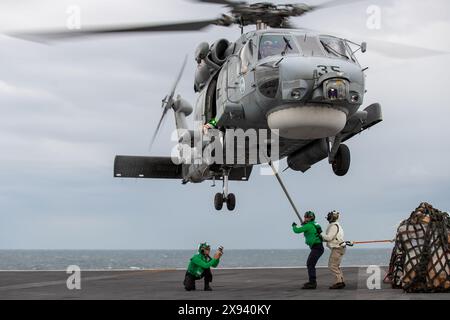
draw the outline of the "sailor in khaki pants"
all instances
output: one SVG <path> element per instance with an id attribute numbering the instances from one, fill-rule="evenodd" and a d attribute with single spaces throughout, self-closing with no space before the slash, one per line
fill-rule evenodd
<path id="1" fill-rule="evenodd" d="M 341 213 L 333 211 L 328 214 L 327 219 L 330 223 L 327 229 L 325 234 L 322 234 L 322 237 L 325 242 L 327 242 L 327 246 L 331 251 L 329 262 L 329 268 L 331 272 L 335 275 L 336 281 L 334 285 L 329 288 L 331 289 L 341 289 L 345 288 L 344 276 L 340 267 L 343 257 L 346 251 L 345 247 L 341 246 L 344 241 L 344 233 L 343 229 L 339 223 L 337 222 Z"/>

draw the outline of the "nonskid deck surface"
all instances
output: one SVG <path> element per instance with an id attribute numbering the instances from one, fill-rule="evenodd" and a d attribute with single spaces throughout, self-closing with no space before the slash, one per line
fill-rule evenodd
<path id="1" fill-rule="evenodd" d="M 366 267 L 343 268 L 346 278 L 347 288 L 339 291 L 328 290 L 329 285 L 333 283 L 333 277 L 326 268 L 318 268 L 318 290 L 300 290 L 301 286 L 307 279 L 307 270 L 302 268 L 242 269 L 223 269 L 213 270 L 214 277 L 213 286 L 214 292 L 203 292 L 203 283 L 198 280 L 196 292 L 186 292 L 182 286 L 185 271 L 181 270 L 104 271 L 89 271 L 81 272 L 81 290 L 68 290 L 67 285 L 67 280 L 69 276 L 65 271 L 41 271 L 37 272 L 21 271 L 6 271 L 0 272 L 0 299 L 149 299 L 192 300 L 203 299 L 246 300 L 259 299 L 263 300 L 280 299 L 429 299 L 443 299 L 450 300 L 450 294 L 406 294 L 399 290 L 393 290 L 387 284 L 382 284 L 380 290 L 370 290 L 367 285 L 368 279 L 371 284 L 377 283 L 372 269 L 369 274 Z M 381 281 L 385 274 L 386 268 L 381 268 Z"/>

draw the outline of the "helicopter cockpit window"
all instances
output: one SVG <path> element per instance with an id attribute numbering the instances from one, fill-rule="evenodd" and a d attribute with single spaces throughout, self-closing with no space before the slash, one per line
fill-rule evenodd
<path id="1" fill-rule="evenodd" d="M 320 40 L 321 43 L 327 53 L 328 56 L 334 58 L 339 58 L 349 60 L 353 60 L 352 57 L 351 52 L 349 52 L 348 47 L 344 41 L 340 39 L 331 37 L 321 37 Z"/>
<path id="2" fill-rule="evenodd" d="M 246 45 L 242 48 L 240 53 L 241 65 L 241 73 L 244 74 L 248 72 L 249 67 L 253 61 L 254 49 L 254 45 L 255 47 L 253 40 L 249 40 Z"/>
<path id="3" fill-rule="evenodd" d="M 301 35 L 296 37 L 296 38 L 301 49 L 303 53 L 303 56 L 308 57 L 324 57 L 326 56 L 322 45 L 321 45 L 317 36 L 314 36 L 307 34 L 303 35 Z"/>
<path id="4" fill-rule="evenodd" d="M 291 35 L 283 35 L 277 34 L 279 35 L 263 35 L 260 40 L 259 51 L 259 59 L 263 59 L 267 57 L 274 56 L 292 54 L 298 54 L 299 52 L 298 48 Z"/>

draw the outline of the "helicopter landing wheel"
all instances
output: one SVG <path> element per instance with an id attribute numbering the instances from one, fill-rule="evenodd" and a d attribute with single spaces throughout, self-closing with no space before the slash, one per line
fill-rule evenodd
<path id="1" fill-rule="evenodd" d="M 341 144 L 336 154 L 334 161 L 332 165 L 333 170 L 336 175 L 341 177 L 346 175 L 348 173 L 350 166 L 351 161 L 351 157 L 349 148 L 345 144 Z"/>
<path id="2" fill-rule="evenodd" d="M 236 206 L 236 196 L 232 193 L 230 193 L 227 198 L 226 200 L 227 208 L 230 211 L 234 211 Z"/>
<path id="3" fill-rule="evenodd" d="M 224 198 L 222 193 L 218 193 L 215 195 L 214 202 L 214 206 L 217 211 L 221 211 L 223 207 L 224 202 Z"/>

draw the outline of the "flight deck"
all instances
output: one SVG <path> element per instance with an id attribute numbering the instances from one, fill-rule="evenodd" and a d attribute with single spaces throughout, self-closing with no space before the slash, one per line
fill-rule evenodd
<path id="1" fill-rule="evenodd" d="M 250 269 L 221 269 L 213 270 L 214 279 L 212 284 L 213 292 L 203 292 L 203 284 L 201 280 L 197 282 L 197 290 L 192 292 L 186 292 L 182 286 L 185 270 L 146 270 L 104 271 L 81 271 L 81 289 L 68 290 L 67 281 L 70 275 L 63 271 L 6 271 L 0 272 L 0 299 L 26 299 L 46 300 L 53 299 L 71 300 L 75 299 L 92 300 L 226 300 L 304 300 L 343 299 L 356 300 L 361 299 L 390 300 L 441 299 L 450 300 L 450 293 L 440 294 L 407 294 L 400 290 L 391 289 L 389 285 L 381 282 L 381 289 L 369 289 L 368 285 L 373 288 L 377 283 L 376 277 L 373 272 L 366 267 L 349 267 L 343 269 L 346 277 L 347 288 L 343 290 L 331 290 L 327 288 L 333 283 L 332 275 L 327 268 L 318 268 L 318 290 L 301 290 L 302 284 L 307 281 L 307 273 L 305 268 L 272 268 Z M 386 268 L 381 269 L 381 279 L 385 276 Z"/>

